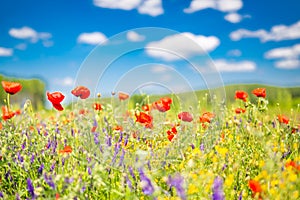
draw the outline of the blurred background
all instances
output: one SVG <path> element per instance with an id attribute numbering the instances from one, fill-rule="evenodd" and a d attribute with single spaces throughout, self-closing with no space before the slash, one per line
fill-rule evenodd
<path id="1" fill-rule="evenodd" d="M 167 48 L 183 55 L 188 59 L 201 55 L 210 60 L 220 75 L 225 86 L 232 85 L 226 88 L 229 101 L 233 99 L 233 93 L 235 89 L 240 88 L 250 92 L 254 88 L 261 85 L 274 86 L 268 88 L 268 97 L 271 103 L 279 102 L 288 107 L 300 103 L 300 78 L 300 16 L 299 12 L 300 2 L 296 0 L 291 0 L 283 2 L 279 0 L 252 1 L 244 0 L 146 0 L 92 0 L 84 1 L 58 0 L 12 0 L 0 2 L 0 80 L 20 81 L 24 89 L 11 100 L 15 102 L 24 103 L 28 97 L 33 103 L 34 108 L 38 109 L 46 105 L 46 91 L 61 91 L 66 95 L 65 104 L 71 101 L 72 97 L 70 91 L 75 87 L 78 73 L 83 66 L 85 61 L 98 44 L 107 45 L 107 55 L 113 55 L 120 44 L 128 46 L 139 43 L 146 47 L 151 45 L 160 48 Z M 107 97 L 125 72 L 137 66 L 139 59 L 144 63 L 163 63 L 185 74 L 185 78 L 192 77 L 194 72 L 175 58 L 167 54 L 158 54 L 145 50 L 138 53 L 133 53 L 120 62 L 116 63 L 109 73 L 110 77 L 98 86 L 96 92 L 100 92 Z M 159 27 L 173 30 L 179 33 L 155 37 L 155 33 L 151 34 L 144 34 L 133 29 L 142 27 Z M 204 51 L 200 51 L 187 47 L 178 37 L 183 33 L 200 45 Z M 189 82 L 194 90 L 203 90 L 207 89 L 202 80 L 197 81 L 193 79 Z M 112 37 L 126 30 L 125 37 L 110 43 L 106 41 Z M 153 68 L 153 73 L 168 72 L 158 68 Z M 5 95 L 1 88 L 1 105 Z M 106 67 L 98 63 L 100 68 Z M 169 83 L 176 84 L 176 80 Z"/>

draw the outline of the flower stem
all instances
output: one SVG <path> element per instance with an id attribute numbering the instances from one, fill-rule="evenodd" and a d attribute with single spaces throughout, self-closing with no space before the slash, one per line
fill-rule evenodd
<path id="1" fill-rule="evenodd" d="M 7 93 L 7 108 L 8 114 L 10 111 L 10 95 L 11 94 Z"/>

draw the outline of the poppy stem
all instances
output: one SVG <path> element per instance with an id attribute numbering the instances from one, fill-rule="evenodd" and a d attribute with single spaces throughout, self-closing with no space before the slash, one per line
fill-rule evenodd
<path id="1" fill-rule="evenodd" d="M 11 94 L 7 93 L 7 108 L 8 114 L 10 111 L 10 95 Z"/>

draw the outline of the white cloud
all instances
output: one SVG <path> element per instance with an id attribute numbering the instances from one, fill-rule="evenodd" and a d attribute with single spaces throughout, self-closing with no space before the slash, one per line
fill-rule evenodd
<path id="1" fill-rule="evenodd" d="M 25 26 L 21 28 L 11 28 L 9 31 L 9 35 L 15 38 L 20 39 L 27 39 L 31 41 L 29 42 L 35 43 L 42 39 L 43 43 L 43 44 L 45 47 L 49 47 L 49 45 L 44 45 L 45 43 L 49 43 L 50 41 L 53 45 L 53 42 L 49 40 L 53 37 L 52 36 L 51 33 L 45 32 L 39 32 L 29 27 Z"/>
<path id="2" fill-rule="evenodd" d="M 25 27 L 19 28 L 21 29 L 14 28 L 10 29 L 9 32 L 10 36 L 20 39 L 34 39 L 38 38 L 38 33 L 34 30 L 32 28 L 24 26 Z"/>
<path id="3" fill-rule="evenodd" d="M 177 60 L 182 58 L 180 57 L 188 58 L 196 55 L 203 54 L 207 51 L 208 52 L 213 51 L 218 45 L 219 47 L 220 42 L 218 38 L 214 36 L 208 36 L 208 37 L 201 35 L 195 35 L 186 31 L 185 33 L 176 34 L 168 36 L 159 41 L 150 42 L 146 46 L 146 52 L 148 55 L 168 61 L 172 61 Z"/>
<path id="4" fill-rule="evenodd" d="M 236 23 L 240 22 L 243 18 L 244 17 L 239 14 L 235 13 L 230 13 L 226 15 L 225 15 L 224 19 L 232 23 Z"/>
<path id="5" fill-rule="evenodd" d="M 142 1 L 143 0 L 94 0 L 94 5 L 100 7 L 104 8 L 117 9 L 127 10 L 131 10 L 139 6 Z"/>
<path id="6" fill-rule="evenodd" d="M 0 57 L 6 57 L 14 55 L 13 54 L 13 49 L 9 48 L 0 47 Z"/>
<path id="7" fill-rule="evenodd" d="M 282 60 L 275 62 L 275 67 L 279 68 L 280 69 L 295 69 L 300 68 L 300 60 L 298 59 L 286 59 Z"/>
<path id="8" fill-rule="evenodd" d="M 273 26 L 269 32 L 263 29 L 255 30 L 257 31 L 252 31 L 244 29 L 239 29 L 231 33 L 230 36 L 231 39 L 236 41 L 241 39 L 244 38 L 259 38 L 262 42 L 273 41 L 291 40 L 300 38 L 300 21 L 296 22 L 296 23 L 289 26 L 283 25 L 279 25 Z"/>
<path id="9" fill-rule="evenodd" d="M 265 58 L 269 59 L 282 58 L 296 58 L 300 56 L 300 44 L 297 44 L 291 47 L 288 47 L 276 48 L 269 51 L 265 53 Z"/>
<path id="10" fill-rule="evenodd" d="M 254 62 L 250 61 L 246 61 L 234 62 L 230 61 L 230 62 L 223 59 L 218 60 L 214 61 L 214 63 L 218 71 L 225 72 L 248 72 L 255 71 L 256 67 L 256 65 Z"/>
<path id="11" fill-rule="evenodd" d="M 65 87 L 70 87 L 74 85 L 74 81 L 73 78 L 69 77 L 65 77 L 61 79 L 57 78 L 53 80 L 53 82 L 56 86 L 57 85 Z"/>
<path id="12" fill-rule="evenodd" d="M 143 4 L 142 5 L 138 7 L 138 12 L 142 14 L 147 14 L 154 17 L 160 15 L 164 13 L 164 11 L 162 7 L 162 1 L 160 0 L 145 0 Z"/>
<path id="13" fill-rule="evenodd" d="M 107 41 L 107 38 L 103 33 L 99 32 L 94 32 L 90 33 L 83 33 L 78 36 L 77 41 L 79 43 L 84 43 L 92 45 L 96 45 L 100 43 L 103 43 Z"/>
<path id="14" fill-rule="evenodd" d="M 21 43 L 17 45 L 16 44 L 15 49 L 22 50 L 26 50 L 27 46 L 27 44 L 25 43 Z"/>
<path id="15" fill-rule="evenodd" d="M 237 49 L 233 49 L 233 50 L 228 51 L 227 55 L 235 57 L 238 57 L 242 55 L 242 52 L 241 51 Z"/>
<path id="16" fill-rule="evenodd" d="M 134 31 L 128 31 L 126 36 L 129 41 L 136 42 L 143 41 L 145 38 L 145 36 L 141 35 Z"/>
<path id="17" fill-rule="evenodd" d="M 238 10 L 242 8 L 243 4 L 242 0 L 192 0 L 192 1 L 189 7 L 185 9 L 184 10 L 185 13 L 191 13 L 205 9 L 211 8 L 214 9 L 218 10 L 222 12 L 233 12 Z"/>
<path id="18" fill-rule="evenodd" d="M 161 65 L 156 65 L 151 68 L 151 72 L 156 73 L 162 73 L 166 72 L 170 70 L 168 67 Z"/>
<path id="19" fill-rule="evenodd" d="M 269 51 L 264 54 L 265 58 L 270 59 L 280 59 L 275 61 L 275 67 L 282 69 L 295 69 L 300 67 L 300 62 L 299 58 L 300 54 L 300 44 L 296 44 L 296 45 L 290 47 L 286 47 L 276 48 Z"/>
<path id="20" fill-rule="evenodd" d="M 164 11 L 162 7 L 162 0 L 94 0 L 94 5 L 100 7 L 104 8 L 115 9 L 130 10 L 137 9 L 140 14 L 146 14 L 152 16 L 156 16 L 160 15 L 164 13 Z"/>

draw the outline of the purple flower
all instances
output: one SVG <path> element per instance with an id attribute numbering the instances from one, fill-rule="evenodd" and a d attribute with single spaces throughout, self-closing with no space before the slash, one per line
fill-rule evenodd
<path id="1" fill-rule="evenodd" d="M 54 170 L 56 162 L 55 162 L 51 165 L 50 169 L 50 173 L 51 172 Z"/>
<path id="2" fill-rule="evenodd" d="M 86 186 L 83 186 L 81 189 L 82 194 L 86 189 Z"/>
<path id="3" fill-rule="evenodd" d="M 201 151 L 203 152 L 205 149 L 205 147 L 203 143 L 201 143 L 200 148 Z"/>
<path id="4" fill-rule="evenodd" d="M 88 167 L 88 174 L 91 175 L 92 173 L 91 169 L 92 168 Z"/>
<path id="5" fill-rule="evenodd" d="M 154 192 L 154 188 L 152 184 L 150 179 L 147 177 L 141 167 L 139 170 L 140 179 L 142 187 L 142 190 L 145 195 L 152 195 Z"/>
<path id="6" fill-rule="evenodd" d="M 21 163 L 25 160 L 23 158 L 20 154 L 20 152 L 17 153 L 18 159 L 20 162 Z"/>
<path id="7" fill-rule="evenodd" d="M 132 185 L 132 183 L 127 174 L 126 173 L 126 177 L 125 178 L 127 186 L 131 189 L 133 188 Z"/>
<path id="8" fill-rule="evenodd" d="M 65 183 L 68 183 L 69 184 L 73 182 L 74 180 L 74 178 L 73 177 L 69 178 L 67 176 L 65 179 Z"/>
<path id="9" fill-rule="evenodd" d="M 241 190 L 238 200 L 242 200 L 242 194 L 243 194 Z"/>
<path id="10" fill-rule="evenodd" d="M 27 178 L 27 189 L 32 198 L 35 198 L 34 187 L 30 178 Z"/>
<path id="11" fill-rule="evenodd" d="M 20 197 L 18 193 L 16 193 L 16 200 L 20 200 Z"/>
<path id="12" fill-rule="evenodd" d="M 56 131 L 55 132 L 59 134 L 60 133 L 59 126 L 60 125 L 56 124 Z"/>
<path id="13" fill-rule="evenodd" d="M 5 178 L 7 181 L 10 176 L 10 181 L 12 181 L 12 178 L 10 174 L 10 170 L 8 170 L 5 174 Z"/>
<path id="14" fill-rule="evenodd" d="M 108 146 L 109 148 L 112 144 L 111 143 L 111 136 L 107 136 L 107 140 L 106 143 Z"/>
<path id="15" fill-rule="evenodd" d="M 22 150 L 24 150 L 26 146 L 26 142 L 25 141 L 22 145 Z"/>
<path id="16" fill-rule="evenodd" d="M 170 187 L 175 187 L 176 190 L 179 197 L 184 200 L 187 199 L 185 193 L 183 186 L 184 181 L 183 177 L 179 174 L 177 174 L 173 177 L 172 177 L 169 175 L 167 183 L 169 186 Z"/>
<path id="17" fill-rule="evenodd" d="M 213 186 L 213 191 L 212 200 L 223 200 L 225 199 L 223 191 L 223 181 L 221 177 L 217 176 L 214 181 Z"/>
<path id="18" fill-rule="evenodd" d="M 38 173 L 41 174 L 42 174 L 44 168 L 44 164 L 42 163 L 38 169 Z"/>
<path id="19" fill-rule="evenodd" d="M 195 147 L 195 145 L 194 144 L 190 144 L 191 148 L 194 149 Z"/>
<path id="20" fill-rule="evenodd" d="M 133 169 L 130 165 L 129 168 L 129 172 L 133 179 L 135 180 L 136 179 L 135 175 L 133 171 Z"/>
<path id="21" fill-rule="evenodd" d="M 276 122 L 274 121 L 272 121 L 272 127 L 275 128 L 276 126 Z"/>
<path id="22" fill-rule="evenodd" d="M 94 127 L 98 127 L 98 124 L 96 119 L 94 119 L 93 125 Z"/>
<path id="23" fill-rule="evenodd" d="M 225 163 L 222 168 L 222 172 L 223 171 L 227 168 L 227 165 Z"/>
<path id="24" fill-rule="evenodd" d="M 46 183 L 53 189 L 55 189 L 55 185 L 53 181 L 52 176 L 47 176 L 47 174 L 44 174 L 44 178 Z"/>
<path id="25" fill-rule="evenodd" d="M 120 157 L 119 167 L 120 166 L 122 166 L 124 160 L 125 152 L 125 151 L 122 147 L 122 153 Z"/>
<path id="26" fill-rule="evenodd" d="M 4 198 L 4 196 L 2 192 L 0 190 L 0 198 Z"/>
<path id="27" fill-rule="evenodd" d="M 124 146 L 127 146 L 129 138 L 129 135 L 127 135 L 124 142 Z"/>
<path id="28" fill-rule="evenodd" d="M 71 135 L 74 137 L 75 136 L 73 127 L 71 130 Z"/>
<path id="29" fill-rule="evenodd" d="M 94 136 L 94 141 L 96 145 L 99 144 L 99 137 L 98 139 L 99 134 L 97 133 L 95 133 Z"/>
<path id="30" fill-rule="evenodd" d="M 65 162 L 65 157 L 63 157 L 62 160 L 62 166 L 64 166 Z"/>

